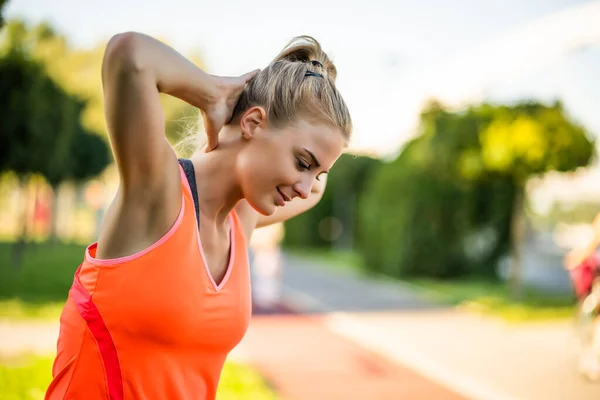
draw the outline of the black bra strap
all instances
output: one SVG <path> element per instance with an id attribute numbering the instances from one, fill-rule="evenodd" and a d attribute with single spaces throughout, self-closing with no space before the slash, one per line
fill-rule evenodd
<path id="1" fill-rule="evenodd" d="M 181 158 L 178 160 L 183 169 L 189 184 L 190 189 L 192 193 L 195 209 L 196 217 L 199 226 L 199 206 L 197 189 L 194 168 L 193 163 L 188 159 Z"/>

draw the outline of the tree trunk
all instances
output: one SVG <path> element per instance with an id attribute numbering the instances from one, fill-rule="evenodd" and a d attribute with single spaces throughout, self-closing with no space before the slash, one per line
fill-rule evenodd
<path id="1" fill-rule="evenodd" d="M 52 187 L 53 194 L 52 199 L 52 205 L 50 221 L 51 221 L 50 232 L 50 242 L 53 244 L 58 241 L 58 210 L 59 188 L 61 186 L 57 185 Z"/>
<path id="2" fill-rule="evenodd" d="M 511 295 L 515 299 L 520 299 L 523 294 L 522 271 L 522 245 L 524 237 L 525 229 L 524 198 L 524 188 L 517 187 L 513 207 L 510 238 L 511 250 L 509 273 L 509 287 Z"/>
<path id="3" fill-rule="evenodd" d="M 28 235 L 29 215 L 29 204 L 28 189 L 27 185 L 28 181 L 27 177 L 20 176 L 18 180 L 19 190 L 19 195 L 21 199 L 19 203 L 21 208 L 19 211 L 20 215 L 20 219 L 22 224 L 16 240 L 12 247 L 11 256 L 11 263 L 13 267 L 18 270 L 22 267 L 23 257 L 26 245 L 26 239 Z"/>

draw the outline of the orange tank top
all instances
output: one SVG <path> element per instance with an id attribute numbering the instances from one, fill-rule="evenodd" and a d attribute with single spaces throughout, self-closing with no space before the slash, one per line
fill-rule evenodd
<path id="1" fill-rule="evenodd" d="M 206 264 L 198 231 L 193 198 L 185 175 L 181 169 L 182 201 L 181 210 L 172 228 L 154 245 L 131 256 L 108 260 L 95 259 L 96 242 L 87 248 L 83 262 L 77 271 L 60 319 L 60 330 L 52 381 L 46 393 L 46 400 L 65 399 L 105 400 L 138 399 L 214 399 L 220 375 L 226 356 L 245 335 L 251 315 L 251 298 L 247 248 L 243 230 L 234 210 L 230 215 L 231 237 L 230 261 L 222 283 L 216 285 Z"/>

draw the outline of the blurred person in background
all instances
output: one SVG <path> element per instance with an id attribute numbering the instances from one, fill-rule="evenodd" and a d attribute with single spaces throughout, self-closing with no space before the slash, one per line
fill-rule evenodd
<path id="1" fill-rule="evenodd" d="M 565 258 L 565 267 L 569 272 L 578 301 L 577 310 L 577 316 L 582 343 L 582 349 L 579 361 L 579 368 L 583 375 L 594 381 L 600 380 L 600 256 L 597 251 L 600 244 L 600 212 L 592 222 L 593 233 L 588 243 L 569 252 Z"/>
<path id="2" fill-rule="evenodd" d="M 336 68 L 317 41 L 307 36 L 294 38 L 266 68 L 233 78 L 209 75 L 168 46 L 144 34 L 128 32 L 112 37 L 105 51 L 102 72 L 106 119 L 111 143 L 120 178 L 118 191 L 105 215 L 97 242 L 87 247 L 61 316 L 58 350 L 46 399 L 214 399 L 225 358 L 246 333 L 251 313 L 251 294 L 247 244 L 255 228 L 279 223 L 311 208 L 321 197 L 327 173 L 349 142 L 352 126 L 349 111 L 335 85 Z M 159 92 L 174 96 L 200 109 L 207 137 L 207 147 L 197 150 L 190 159 L 179 159 L 165 137 L 165 122 L 159 99 Z"/>
<path id="3" fill-rule="evenodd" d="M 284 230 L 283 223 L 277 223 L 256 230 L 252 237 L 250 244 L 252 259 L 251 261 L 253 302 L 259 311 L 264 312 L 271 312 L 278 311 L 281 305 L 282 296 L 281 275 L 282 261 L 280 244 L 284 236 Z"/>
<path id="4" fill-rule="evenodd" d="M 564 265 L 571 275 L 573 282 L 576 295 L 579 299 L 585 298 L 590 292 L 594 278 L 598 276 L 600 264 L 600 257 L 597 252 L 598 246 L 600 246 L 600 212 L 595 218 L 592 224 L 593 232 L 589 242 L 572 250 L 566 255 Z"/>

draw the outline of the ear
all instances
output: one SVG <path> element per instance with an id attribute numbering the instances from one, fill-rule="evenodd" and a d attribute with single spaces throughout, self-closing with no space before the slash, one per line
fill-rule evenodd
<path id="1" fill-rule="evenodd" d="M 259 128 L 264 128 L 267 120 L 266 112 L 263 107 L 255 106 L 248 109 L 242 116 L 240 120 L 240 126 L 242 135 L 245 139 L 249 139 L 253 138 L 256 134 Z"/>

